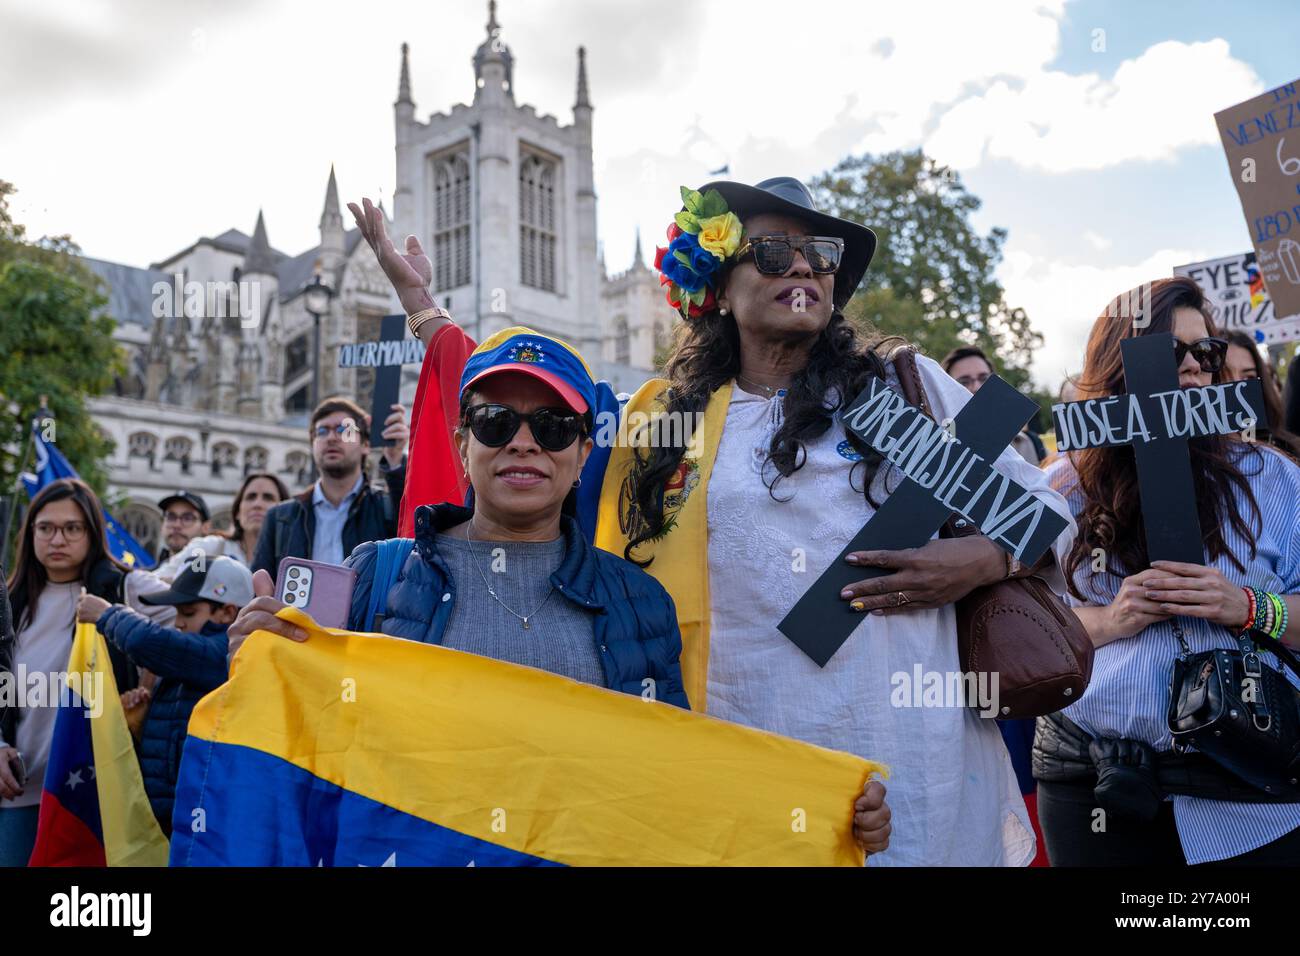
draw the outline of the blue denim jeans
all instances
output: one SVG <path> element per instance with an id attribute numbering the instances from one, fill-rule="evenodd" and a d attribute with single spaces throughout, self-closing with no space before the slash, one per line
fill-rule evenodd
<path id="1" fill-rule="evenodd" d="M 20 807 L 12 807 L 0 809 L 0 867 L 26 867 L 35 842 L 39 812 L 39 805 Z"/>

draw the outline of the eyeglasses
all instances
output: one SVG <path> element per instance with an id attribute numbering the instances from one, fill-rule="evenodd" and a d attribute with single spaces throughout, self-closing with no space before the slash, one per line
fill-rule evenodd
<path id="1" fill-rule="evenodd" d="M 1215 373 L 1222 369 L 1226 356 L 1228 344 L 1226 340 L 1214 337 L 1205 337 L 1188 344 L 1176 339 L 1174 347 L 1176 362 L 1180 366 L 1189 351 L 1204 373 Z"/>
<path id="2" fill-rule="evenodd" d="M 837 237 L 803 236 L 799 237 L 773 236 L 751 237 L 740 249 L 738 261 L 752 256 L 759 272 L 766 275 L 782 275 L 790 268 L 796 251 L 800 251 L 814 274 L 832 274 L 838 270 L 845 242 Z"/>
<path id="3" fill-rule="evenodd" d="M 571 410 L 559 408 L 541 408 L 525 415 L 508 406 L 499 404 L 479 404 L 466 409 L 465 420 L 474 436 L 482 444 L 489 447 L 502 447 L 512 440 L 522 423 L 527 422 L 533 437 L 542 448 L 556 453 L 567 448 L 584 432 L 583 416 Z"/>
<path id="4" fill-rule="evenodd" d="M 331 433 L 336 434 L 345 440 L 349 433 L 355 434 L 359 433 L 358 425 L 351 419 L 347 419 L 333 427 L 322 425 L 317 425 L 313 431 L 315 438 L 320 439 L 328 437 Z"/>
<path id="5" fill-rule="evenodd" d="M 86 534 L 87 529 L 84 523 L 75 521 L 60 525 L 50 522 L 39 522 L 34 525 L 34 533 L 37 540 L 47 541 L 52 540 L 56 532 L 62 532 L 65 541 L 70 542 L 80 541 Z"/>
<path id="6" fill-rule="evenodd" d="M 163 524 L 179 524 L 183 526 L 190 526 L 198 523 L 202 520 L 200 516 L 192 512 L 187 512 L 180 514 L 168 512 L 163 515 Z"/>

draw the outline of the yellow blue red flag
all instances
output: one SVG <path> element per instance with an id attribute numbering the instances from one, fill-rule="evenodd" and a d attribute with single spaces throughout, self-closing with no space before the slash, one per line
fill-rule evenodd
<path id="1" fill-rule="evenodd" d="M 148 802 L 132 739 L 120 701 L 105 640 L 91 623 L 77 625 L 72 650 L 60 693 L 50 755 L 42 791 L 36 840 L 30 866 L 165 866 L 168 860 L 168 844 Z"/>
<path id="2" fill-rule="evenodd" d="M 878 764 L 645 699 L 579 683 L 549 673 L 435 646 L 386 637 L 323 629 L 292 607 L 279 614 L 311 632 L 304 644 L 259 631 L 246 641 L 232 663 L 231 680 L 198 703 L 191 720 L 176 797 L 171 865 L 861 865 L 864 858 L 851 837 L 853 802 Z"/>

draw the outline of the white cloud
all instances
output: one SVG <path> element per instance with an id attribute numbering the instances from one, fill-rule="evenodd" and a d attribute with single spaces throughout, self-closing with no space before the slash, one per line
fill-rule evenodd
<path id="1" fill-rule="evenodd" d="M 1082 368 L 1088 334 L 1097 318 L 1115 296 L 1148 281 L 1171 276 L 1173 265 L 1209 258 L 1205 249 L 1162 248 L 1140 262 L 1129 265 L 1105 265 L 1045 258 L 1032 253 L 1023 245 L 1009 241 L 997 276 L 1005 287 L 1008 304 L 1026 310 L 1035 329 L 1044 335 L 1044 344 L 1034 359 L 1034 377 L 1039 385 L 1055 390 L 1067 374 L 1077 374 Z"/>
<path id="2" fill-rule="evenodd" d="M 1021 166 L 1055 173 L 1099 169 L 1131 161 L 1157 162 L 1171 159 L 1184 148 L 1219 142 L 1212 113 L 1262 92 L 1264 84 L 1250 66 L 1231 56 L 1227 41 L 1216 39 L 1197 43 L 1166 41 L 1154 45 L 1134 59 L 1124 61 L 1109 80 L 1095 74 L 1069 75 L 1055 70 L 1029 74 L 1018 88 L 998 80 L 985 92 L 964 99 L 945 113 L 925 146 L 938 158 L 960 169 L 978 165 L 984 156 L 1009 160 Z"/>

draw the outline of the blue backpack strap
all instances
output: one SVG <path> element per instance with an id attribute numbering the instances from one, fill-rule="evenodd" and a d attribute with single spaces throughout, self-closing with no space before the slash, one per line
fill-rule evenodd
<path id="1" fill-rule="evenodd" d="M 375 542 L 376 546 L 376 560 L 371 585 L 369 603 L 364 621 L 369 622 L 371 632 L 379 633 L 389 591 L 396 582 L 407 558 L 413 549 L 414 540 L 410 538 L 395 538 Z"/>

